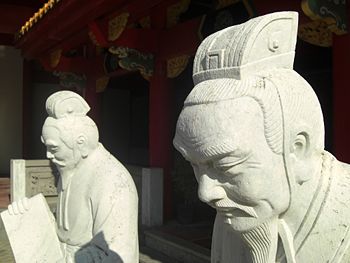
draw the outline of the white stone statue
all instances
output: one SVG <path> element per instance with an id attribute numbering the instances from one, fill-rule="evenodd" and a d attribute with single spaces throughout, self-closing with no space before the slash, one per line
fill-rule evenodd
<path id="1" fill-rule="evenodd" d="M 110 263 L 114 262 L 133 263 L 138 262 L 138 201 L 137 192 L 132 177 L 119 161 L 114 158 L 98 141 L 98 130 L 95 124 L 86 114 L 90 108 L 81 96 L 71 91 L 61 91 L 53 94 L 46 100 L 46 109 L 49 115 L 46 119 L 42 131 L 42 141 L 47 149 L 47 156 L 58 168 L 60 175 L 58 186 L 59 197 L 56 217 L 57 233 L 64 259 L 57 262 L 94 263 Z M 9 208 L 12 213 L 25 205 L 27 201 L 13 203 Z"/>
<path id="2" fill-rule="evenodd" d="M 193 70 L 193 78 L 195 86 L 185 101 L 177 123 L 174 145 L 192 165 L 198 184 L 198 197 L 217 210 L 213 233 L 211 263 L 251 262 L 256 263 L 273 262 L 301 263 L 350 262 L 350 166 L 338 161 L 329 153 L 324 150 L 324 126 L 321 108 L 312 87 L 292 68 L 297 34 L 298 15 L 294 12 L 278 12 L 255 18 L 243 24 L 226 28 L 207 37 L 197 50 Z"/>

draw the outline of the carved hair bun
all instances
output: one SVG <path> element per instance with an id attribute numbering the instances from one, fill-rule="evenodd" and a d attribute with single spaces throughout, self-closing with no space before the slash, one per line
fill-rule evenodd
<path id="1" fill-rule="evenodd" d="M 65 90 L 66 91 L 60 91 L 53 94 L 47 99 L 46 104 L 46 110 L 49 116 L 58 119 L 71 116 L 85 116 L 90 109 L 89 105 L 86 102 L 81 96 L 74 92 Z"/>

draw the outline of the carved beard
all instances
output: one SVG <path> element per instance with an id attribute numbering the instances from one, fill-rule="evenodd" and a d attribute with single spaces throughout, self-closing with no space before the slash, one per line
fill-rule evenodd
<path id="1" fill-rule="evenodd" d="M 247 246 L 250 253 L 251 261 L 253 263 L 271 263 L 275 262 L 277 246 L 278 238 L 278 219 L 277 218 L 268 221 L 257 227 L 247 232 L 241 233 L 242 239 Z"/>

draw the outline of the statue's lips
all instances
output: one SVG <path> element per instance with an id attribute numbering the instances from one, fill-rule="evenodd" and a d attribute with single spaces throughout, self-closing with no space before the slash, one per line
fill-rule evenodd
<path id="1" fill-rule="evenodd" d="M 237 208 L 228 208 L 223 210 L 221 209 L 217 209 L 217 212 L 228 218 L 241 217 L 251 217 L 256 218 L 256 216 L 252 214 L 247 213 L 247 212 Z"/>

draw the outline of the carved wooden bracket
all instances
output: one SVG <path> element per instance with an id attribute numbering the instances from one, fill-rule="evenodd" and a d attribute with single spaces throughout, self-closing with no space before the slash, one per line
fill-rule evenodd
<path id="1" fill-rule="evenodd" d="M 347 27 L 346 0 L 302 0 L 302 9 L 305 14 L 313 20 L 312 22 L 306 23 L 299 26 L 298 36 L 305 41 L 312 44 L 324 47 L 328 47 L 332 45 L 332 32 L 339 35 L 347 33 Z"/>
<path id="2" fill-rule="evenodd" d="M 110 47 L 109 52 L 113 54 L 117 57 L 117 62 L 120 67 L 127 70 L 134 71 L 139 70 L 141 74 L 145 79 L 149 79 L 149 77 L 153 75 L 154 67 L 154 55 L 149 53 L 148 54 L 142 53 L 137 50 L 125 47 Z"/>
<path id="3" fill-rule="evenodd" d="M 85 88 L 86 86 L 86 76 L 84 75 L 80 75 L 70 72 L 59 72 L 57 71 L 52 73 L 59 78 L 60 82 L 58 83 L 63 87 L 69 89 L 75 89 L 73 88 L 80 89 Z"/>
<path id="4" fill-rule="evenodd" d="M 347 33 L 348 27 L 347 23 L 346 4 L 346 0 L 302 0 L 302 8 L 305 14 L 309 16 L 313 20 L 317 20 L 321 19 L 328 23 L 331 31 L 337 34 L 343 34 Z"/>
<path id="5" fill-rule="evenodd" d="M 167 77 L 170 78 L 174 78 L 180 75 L 186 67 L 188 63 L 190 55 L 183 55 L 181 56 L 180 56 L 173 58 L 167 60 Z"/>
<path id="6" fill-rule="evenodd" d="M 96 92 L 98 93 L 103 92 L 106 88 L 108 84 L 109 80 L 109 77 L 107 76 L 103 76 L 99 78 L 96 81 Z"/>
<path id="7" fill-rule="evenodd" d="M 309 23 L 307 23 L 299 25 L 298 34 L 299 37 L 305 41 L 311 44 L 323 47 L 328 47 L 332 46 L 332 33 L 329 29 L 328 25 L 325 21 L 321 20 L 316 20 Z"/>
<path id="8" fill-rule="evenodd" d="M 179 19 L 180 14 L 186 12 L 191 1 L 189 0 L 181 0 L 174 4 L 172 5 L 167 8 L 167 28 L 171 27 L 177 24 Z"/>
<path id="9" fill-rule="evenodd" d="M 50 64 L 51 68 L 55 68 L 59 63 L 61 58 L 62 53 L 62 49 L 58 49 L 50 53 Z"/>
<path id="10" fill-rule="evenodd" d="M 109 41 L 113 41 L 117 39 L 122 33 L 124 30 L 126 26 L 128 21 L 129 13 L 123 13 L 109 20 L 108 27 L 108 39 Z"/>
<path id="11" fill-rule="evenodd" d="M 348 27 L 347 21 L 346 4 L 346 0 L 302 0 L 302 11 L 314 21 L 321 20 L 325 23 L 322 24 L 327 24 L 330 31 L 334 33 L 339 35 L 347 33 Z"/>

